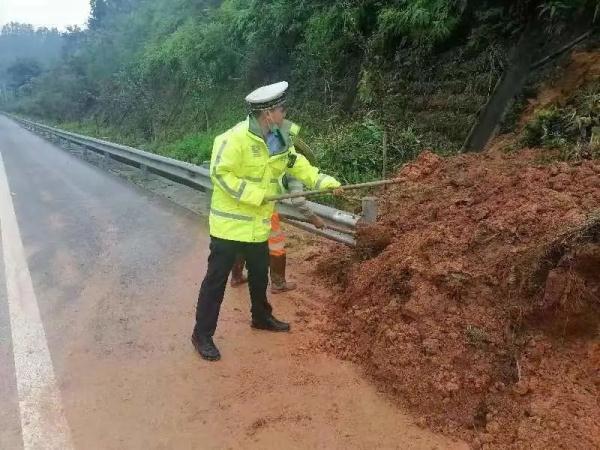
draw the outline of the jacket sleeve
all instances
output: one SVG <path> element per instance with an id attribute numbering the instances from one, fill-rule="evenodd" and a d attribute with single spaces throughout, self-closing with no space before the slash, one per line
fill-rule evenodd
<path id="1" fill-rule="evenodd" d="M 302 182 L 312 189 L 316 190 L 339 187 L 340 183 L 334 178 L 325 174 L 319 173 L 319 169 L 311 165 L 305 157 L 299 154 L 292 148 L 290 151 L 291 158 L 290 163 L 285 171 Z"/>
<path id="2" fill-rule="evenodd" d="M 289 200 L 292 201 L 291 202 L 305 218 L 309 219 L 313 217 L 315 214 L 308 204 L 305 197 L 296 197 Z M 299 193 L 304 191 L 302 182 L 290 176 L 288 179 L 288 191 L 291 193 Z"/>
<path id="3" fill-rule="evenodd" d="M 224 137 L 219 137 L 214 141 L 213 152 L 213 156 L 210 170 L 213 186 L 217 186 L 237 201 L 254 206 L 259 206 L 262 204 L 266 191 L 259 183 L 247 181 L 241 178 L 236 175 L 236 168 L 241 167 L 242 161 L 241 148 L 233 142 Z"/>

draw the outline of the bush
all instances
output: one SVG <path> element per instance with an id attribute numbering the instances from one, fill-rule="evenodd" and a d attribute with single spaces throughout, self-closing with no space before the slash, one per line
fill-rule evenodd
<path id="1" fill-rule="evenodd" d="M 304 39 L 298 46 L 294 53 L 294 62 L 293 75 L 297 80 L 299 88 L 313 94 L 318 94 L 321 102 L 330 105 L 339 100 L 338 95 L 348 87 L 348 83 L 357 71 L 357 67 L 351 67 L 356 59 L 361 53 L 361 48 L 364 44 L 359 27 L 359 8 L 340 8 L 335 5 L 314 14 L 307 23 L 304 30 Z"/>
<path id="2" fill-rule="evenodd" d="M 537 147 L 541 146 L 549 148 L 561 148 L 568 144 L 573 133 L 573 129 L 571 121 L 565 110 L 557 108 L 553 106 L 548 109 L 544 109 L 537 112 L 532 121 L 525 126 L 521 141 L 523 145 L 531 147 Z"/>
<path id="3" fill-rule="evenodd" d="M 521 144 L 530 147 L 541 147 L 558 150 L 558 158 L 564 160 L 576 160 L 600 157 L 600 148 L 598 136 L 600 135 L 600 81 L 596 81 L 589 84 L 582 89 L 563 107 L 554 106 L 538 111 L 530 122 L 525 126 L 521 136 Z"/>
<path id="4" fill-rule="evenodd" d="M 383 154 L 383 141 L 384 131 L 381 125 L 372 119 L 367 119 L 362 122 L 349 125 L 341 126 L 327 134 L 319 137 L 315 140 L 314 146 L 319 155 L 319 163 L 323 170 L 334 175 L 344 183 L 355 183 L 382 178 Z M 388 177 L 401 164 L 413 159 L 422 149 L 421 141 L 412 128 L 406 128 L 393 133 L 389 133 L 387 155 L 387 169 Z"/>
<path id="5" fill-rule="evenodd" d="M 327 134 L 315 139 L 314 147 L 318 152 L 320 166 L 327 172 L 337 177 L 344 183 L 356 183 L 366 179 L 377 179 L 381 177 L 383 131 L 378 124 L 373 121 L 367 120 L 358 124 L 340 126 L 332 130 Z"/>
<path id="6" fill-rule="evenodd" d="M 403 5 L 383 8 L 379 15 L 379 34 L 389 37 L 398 36 L 408 36 L 418 43 L 427 47 L 431 47 L 445 39 L 453 32 L 459 22 L 459 15 L 457 9 L 459 2 L 450 0 L 416 0 L 409 2 L 403 2 Z"/>

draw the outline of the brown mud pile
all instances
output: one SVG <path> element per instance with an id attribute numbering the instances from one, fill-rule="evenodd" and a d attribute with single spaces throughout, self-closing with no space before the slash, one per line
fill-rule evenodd
<path id="1" fill-rule="evenodd" d="M 379 385 L 417 413 L 422 423 L 471 440 L 475 447 L 496 448 L 600 448 L 600 214 L 600 161 L 584 161 L 574 166 L 563 162 L 540 166 L 537 150 L 527 150 L 513 155 L 497 151 L 443 159 L 426 152 L 398 174 L 407 181 L 382 193 L 381 216 L 375 228 L 360 230 L 358 252 L 339 247 L 321 259 L 317 269 L 341 290 L 329 307 L 324 347 L 344 358 L 360 363 Z"/>

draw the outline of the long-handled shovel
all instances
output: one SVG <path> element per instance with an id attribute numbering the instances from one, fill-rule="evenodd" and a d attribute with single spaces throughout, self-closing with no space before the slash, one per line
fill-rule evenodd
<path id="1" fill-rule="evenodd" d="M 358 189 L 368 187 L 373 187 L 404 182 L 404 179 L 390 179 L 386 180 L 376 181 L 341 186 L 337 188 L 330 188 L 318 190 L 305 191 L 265 197 L 265 201 L 276 201 L 294 198 L 303 197 L 326 193 L 339 189 L 346 190 Z"/>

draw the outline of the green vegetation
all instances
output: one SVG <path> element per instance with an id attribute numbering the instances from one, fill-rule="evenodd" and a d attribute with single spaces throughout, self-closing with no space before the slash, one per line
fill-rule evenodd
<path id="1" fill-rule="evenodd" d="M 565 146 L 575 130 L 571 119 L 565 110 L 552 106 L 552 107 L 538 111 L 532 121 L 526 125 L 523 136 L 522 143 L 530 147 L 541 146 L 552 148 L 559 148 Z"/>
<path id="2" fill-rule="evenodd" d="M 563 107 L 554 106 L 538 111 L 530 122 L 526 124 L 521 137 L 522 145 L 532 147 L 543 147 L 559 151 L 559 158 L 566 160 L 575 160 L 585 158 L 600 157 L 600 82 L 597 81 L 589 84 L 586 88 L 579 92 Z"/>
<path id="3" fill-rule="evenodd" d="M 426 147 L 443 154 L 457 152 L 506 64 L 508 51 L 527 21 L 535 20 L 558 33 L 578 16 L 589 17 L 596 11 L 596 1 L 520 0 L 512 3 L 501 0 L 344 0 L 335 2 L 319 0 L 91 0 L 91 16 L 86 30 L 72 29 L 60 36 L 62 48 L 55 64 L 40 64 L 38 72 L 32 61 L 10 69 L 0 67 L 5 77 L 17 72 L 23 83 L 2 100 L 0 107 L 74 130 L 145 148 L 158 153 L 196 163 L 209 159 L 213 137 L 246 116 L 243 96 L 258 85 L 285 79 L 291 81 L 290 118 L 304 125 L 305 136 L 318 153 L 322 167 L 349 183 L 381 178 L 383 135 L 388 135 L 388 170 L 410 159 Z"/>

